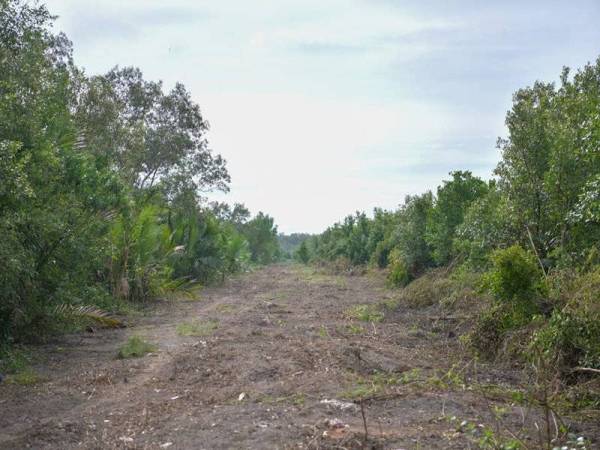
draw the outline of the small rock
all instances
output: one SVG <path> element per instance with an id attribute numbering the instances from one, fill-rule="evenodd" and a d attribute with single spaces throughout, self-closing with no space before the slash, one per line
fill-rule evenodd
<path id="1" fill-rule="evenodd" d="M 327 427 L 332 429 L 339 428 L 344 428 L 348 426 L 344 422 L 339 419 L 335 418 L 331 418 L 333 419 L 325 419 L 324 423 Z"/>
<path id="2" fill-rule="evenodd" d="M 159 446 L 162 448 L 167 448 L 173 445 L 173 442 L 166 442 L 162 444 Z"/>
<path id="3" fill-rule="evenodd" d="M 247 394 L 243 392 L 241 393 L 240 393 L 238 397 L 238 401 L 240 401 L 240 402 L 247 398 Z"/>
<path id="4" fill-rule="evenodd" d="M 343 411 L 348 410 L 358 410 L 358 406 L 357 405 L 353 403 L 340 401 L 336 399 L 324 399 L 319 402 L 323 404 L 339 409 Z"/>

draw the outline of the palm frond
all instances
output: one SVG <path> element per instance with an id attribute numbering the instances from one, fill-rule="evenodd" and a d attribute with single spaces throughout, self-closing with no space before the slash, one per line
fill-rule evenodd
<path id="1" fill-rule="evenodd" d="M 109 313 L 99 308 L 89 305 L 84 305 L 76 306 L 63 303 L 54 308 L 53 312 L 55 315 L 70 319 L 82 319 L 96 322 L 107 328 L 121 328 L 125 326 L 123 322 L 113 316 Z"/>

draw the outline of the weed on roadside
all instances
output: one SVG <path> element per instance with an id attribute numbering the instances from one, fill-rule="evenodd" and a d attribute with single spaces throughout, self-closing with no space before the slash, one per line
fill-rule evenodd
<path id="1" fill-rule="evenodd" d="M 131 336 L 124 345 L 121 346 L 118 353 L 118 358 L 123 359 L 142 357 L 149 353 L 155 352 L 159 348 L 155 345 L 147 342 L 139 336 Z"/>
<path id="2" fill-rule="evenodd" d="M 31 354 L 25 350 L 17 347 L 13 347 L 0 350 L 0 374 L 6 375 L 6 382 L 10 384 L 27 385 L 35 384 L 45 380 L 30 367 L 32 358 Z"/>
<path id="3" fill-rule="evenodd" d="M 360 377 L 353 387 L 341 393 L 341 397 L 352 400 L 365 399 L 371 397 L 385 394 L 390 389 L 399 386 L 415 382 L 419 380 L 420 370 L 416 368 L 400 374 L 391 374 L 380 372 L 368 377 Z"/>
<path id="4" fill-rule="evenodd" d="M 378 309 L 376 305 L 363 304 L 365 305 L 357 305 L 345 311 L 345 315 L 347 318 L 359 320 L 365 322 L 381 322 L 384 318 L 384 313 Z"/>
<path id="5" fill-rule="evenodd" d="M 182 336 L 207 336 L 213 333 L 218 327 L 218 321 L 213 319 L 209 320 L 201 321 L 195 321 L 187 322 L 179 324 L 176 328 L 177 333 Z"/>

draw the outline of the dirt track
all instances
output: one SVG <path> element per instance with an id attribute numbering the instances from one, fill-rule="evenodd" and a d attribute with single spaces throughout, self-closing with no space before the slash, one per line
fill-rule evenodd
<path id="1" fill-rule="evenodd" d="M 493 383 L 507 387 L 516 380 L 509 374 L 479 367 L 460 359 L 452 321 L 431 321 L 432 311 L 399 308 L 379 322 L 363 322 L 349 318 L 346 312 L 355 305 L 380 303 L 394 298 L 379 276 L 326 276 L 298 266 L 273 266 L 228 280 L 223 287 L 205 289 L 197 300 L 165 304 L 130 328 L 69 336 L 43 349 L 44 357 L 37 369 L 46 380 L 32 386 L 0 384 L 0 448 L 124 448 L 219 449 L 242 448 L 363 448 L 364 424 L 358 403 L 347 403 L 362 397 L 369 438 L 366 448 L 420 449 L 443 448 L 479 448 L 458 425 L 463 419 L 475 424 L 494 424 L 491 413 L 496 400 L 469 386 Z M 138 359 L 116 360 L 117 349 L 133 333 L 159 345 L 156 353 Z M 218 320 L 218 327 L 204 336 L 180 336 L 175 327 L 191 320 Z M 521 409 L 515 406 L 504 413 L 503 423 L 509 427 L 522 421 Z M 347 402 L 341 406 L 321 402 L 326 399 Z M 347 427 L 335 428 L 335 418 Z"/>

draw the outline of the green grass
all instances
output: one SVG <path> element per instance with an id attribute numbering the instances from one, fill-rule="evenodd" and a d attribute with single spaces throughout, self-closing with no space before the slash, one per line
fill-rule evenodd
<path id="1" fill-rule="evenodd" d="M 349 324 L 347 327 L 347 331 L 352 334 L 356 335 L 360 335 L 365 333 L 365 329 L 362 326 L 353 324 Z"/>
<path id="2" fill-rule="evenodd" d="M 345 311 L 345 317 L 358 320 L 365 322 L 381 322 L 384 317 L 384 313 L 375 305 L 357 305 Z"/>
<path id="3" fill-rule="evenodd" d="M 159 348 L 155 345 L 145 341 L 139 336 L 131 336 L 124 345 L 121 346 L 118 353 L 118 357 L 122 359 L 142 357 L 149 353 L 154 352 Z"/>
<path id="4" fill-rule="evenodd" d="M 322 273 L 318 271 L 311 267 L 304 266 L 298 268 L 297 272 L 296 272 L 299 278 L 308 283 L 312 284 L 331 285 L 343 288 L 347 288 L 347 283 L 346 279 L 342 276 Z"/>
<path id="5" fill-rule="evenodd" d="M 235 312 L 236 308 L 232 305 L 224 304 L 220 304 L 215 307 L 215 311 L 222 314 L 230 314 L 234 312 Z"/>
<path id="6" fill-rule="evenodd" d="M 26 351 L 18 347 L 13 347 L 11 348 L 0 348 L 0 373 L 7 374 L 14 374 L 25 370 L 29 367 L 31 360 L 31 355 Z"/>
<path id="7" fill-rule="evenodd" d="M 353 387 L 339 394 L 343 398 L 353 400 L 370 397 L 383 394 L 391 388 L 410 383 L 419 381 L 420 375 L 420 370 L 416 368 L 397 375 L 394 374 L 378 373 L 368 377 L 359 377 Z"/>
<path id="8" fill-rule="evenodd" d="M 177 333 L 182 336 L 207 336 L 213 333 L 218 327 L 218 320 L 212 320 L 186 322 L 178 325 L 176 328 Z"/>
<path id="9" fill-rule="evenodd" d="M 390 311 L 394 311 L 398 308 L 400 303 L 398 299 L 392 298 L 381 301 L 381 303 L 380 303 L 382 307 Z"/>
<path id="10" fill-rule="evenodd" d="M 10 384 L 27 385 L 31 385 L 43 381 L 43 378 L 38 375 L 30 366 L 32 358 L 31 354 L 22 348 L 16 347 L 0 349 L 0 373 L 1 373 L 6 375 L 6 382 Z"/>
<path id="11" fill-rule="evenodd" d="M 7 376 L 7 383 L 13 384 L 24 385 L 24 386 L 36 384 L 45 380 L 31 368 L 27 368 L 12 375 Z"/>

